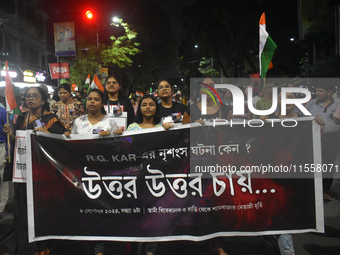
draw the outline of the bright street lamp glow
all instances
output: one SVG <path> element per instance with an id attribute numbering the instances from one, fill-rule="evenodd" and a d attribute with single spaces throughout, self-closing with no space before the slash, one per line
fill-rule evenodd
<path id="1" fill-rule="evenodd" d="M 119 19 L 117 17 L 113 17 L 112 21 L 115 23 L 117 23 Z"/>

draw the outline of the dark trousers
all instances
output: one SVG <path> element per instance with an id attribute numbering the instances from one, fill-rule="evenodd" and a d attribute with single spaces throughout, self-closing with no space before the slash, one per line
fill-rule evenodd
<path id="1" fill-rule="evenodd" d="M 24 255 L 33 255 L 37 252 L 44 251 L 47 247 L 47 242 L 43 241 L 30 243 L 28 241 L 28 229 L 27 206 L 27 202 L 26 183 L 15 183 L 15 193 L 13 201 L 13 211 L 14 215 L 12 229 L 12 236 L 9 242 L 7 253 L 13 255 L 17 254 Z"/>
<path id="2" fill-rule="evenodd" d="M 328 192 L 330 189 L 332 185 L 333 181 L 334 168 L 334 164 L 336 160 L 337 154 L 339 148 L 340 138 L 340 133 L 338 132 L 336 133 L 324 133 L 322 137 L 321 144 L 322 142 L 322 164 L 333 164 L 333 166 L 332 171 L 328 171 L 323 173 L 323 188 L 324 192 Z M 331 167 L 326 168 L 329 170 L 330 168 Z"/>

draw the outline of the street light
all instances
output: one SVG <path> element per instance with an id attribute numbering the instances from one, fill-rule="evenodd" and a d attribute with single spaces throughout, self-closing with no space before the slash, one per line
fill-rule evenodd
<path id="1" fill-rule="evenodd" d="M 112 20 L 115 24 L 116 23 L 119 21 L 118 17 L 113 17 Z"/>

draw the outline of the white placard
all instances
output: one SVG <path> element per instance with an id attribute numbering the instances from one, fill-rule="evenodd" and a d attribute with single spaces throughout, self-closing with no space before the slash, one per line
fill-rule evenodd
<path id="1" fill-rule="evenodd" d="M 16 130 L 15 145 L 13 171 L 13 182 L 22 183 L 26 183 L 27 173 L 28 168 L 31 167 L 31 142 L 30 135 L 34 131 L 30 130 L 24 131 L 18 130 L 17 132 Z"/>

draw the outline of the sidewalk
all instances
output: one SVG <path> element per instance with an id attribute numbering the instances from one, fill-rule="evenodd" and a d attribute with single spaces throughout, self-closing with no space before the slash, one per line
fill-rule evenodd
<path id="1" fill-rule="evenodd" d="M 324 203 L 325 229 L 325 234 L 314 233 L 298 234 L 293 235 L 295 251 L 297 255 L 336 255 L 340 255 L 340 172 L 334 174 L 334 179 L 332 189 L 333 200 Z M 244 254 L 253 255 L 260 255 L 273 254 L 263 237 L 229 237 L 224 239 L 224 245 L 228 255 Z M 158 244 L 156 254 L 163 255 L 168 255 L 172 254 L 183 255 L 193 254 L 197 255 L 210 254 L 210 242 L 164 242 Z M 57 241 L 55 247 L 50 254 L 59 255 L 93 255 L 93 250 L 94 242 L 66 241 Z M 114 242 L 107 242 L 107 251 L 104 255 L 119 254 L 144 254 L 143 249 L 140 244 L 134 243 L 130 244 Z M 9 202 L 5 210 L 10 213 L 0 220 L 0 255 L 5 254 L 6 249 L 5 245 L 9 237 L 11 224 L 13 219 L 12 208 L 12 202 Z M 340 164 L 340 153 L 336 163 Z"/>

